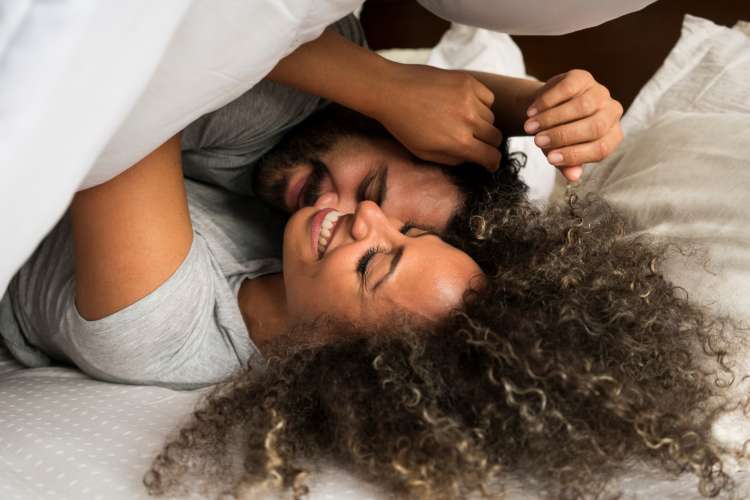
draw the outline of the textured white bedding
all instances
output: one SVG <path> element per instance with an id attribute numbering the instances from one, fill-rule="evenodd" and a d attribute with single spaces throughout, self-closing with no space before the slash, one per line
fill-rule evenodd
<path id="1" fill-rule="evenodd" d="M 94 381 L 74 370 L 65 368 L 21 369 L 0 353 L 0 498 L 12 500 L 44 499 L 90 499 L 135 500 L 146 497 L 140 482 L 143 473 L 166 436 L 184 419 L 200 394 L 150 387 L 121 386 Z M 625 120 L 631 133 L 653 125 L 667 108 L 695 112 L 710 104 L 714 113 L 724 103 L 734 111 L 750 112 L 750 99 L 746 99 L 750 77 L 750 38 L 738 30 L 730 30 L 696 18 L 688 18 L 680 41 L 659 72 L 644 88 Z M 698 498 L 695 480 L 689 476 L 674 478 L 647 471 L 633 471 L 622 479 L 627 498 L 682 500 Z M 343 473 L 330 468 L 311 482 L 313 499 L 370 499 L 383 498 L 373 486 L 362 484 Z M 738 465 L 734 475 L 740 484 L 739 498 L 748 498 L 749 473 Z M 515 499 L 536 498 L 533 493 L 515 489 L 509 497 Z M 702 58 L 688 57 L 692 50 L 702 50 Z M 741 159 L 737 151 L 724 151 L 730 156 Z M 694 72 L 701 72 L 705 77 L 700 81 Z M 721 154 L 721 148 L 715 147 L 716 155 Z"/>

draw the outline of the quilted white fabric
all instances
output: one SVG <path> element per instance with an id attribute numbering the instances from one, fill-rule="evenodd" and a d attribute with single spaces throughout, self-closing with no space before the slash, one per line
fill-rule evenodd
<path id="1" fill-rule="evenodd" d="M 621 122 L 626 135 L 639 131 L 647 127 L 667 111 L 674 110 L 717 113 L 729 112 L 750 113 L 750 26 L 749 22 L 740 22 L 732 29 L 717 25 L 709 20 L 687 15 L 684 20 L 680 39 L 658 71 L 641 90 Z"/>

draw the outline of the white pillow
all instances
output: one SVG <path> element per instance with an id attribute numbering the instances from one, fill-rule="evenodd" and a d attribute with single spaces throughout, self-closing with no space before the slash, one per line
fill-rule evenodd
<path id="1" fill-rule="evenodd" d="M 692 301 L 720 315 L 729 315 L 746 327 L 750 325 L 750 181 L 750 113 L 686 113 L 671 110 L 647 128 L 627 138 L 616 154 L 600 165 L 586 171 L 582 187 L 603 197 L 631 222 L 635 228 L 625 237 L 633 237 L 645 234 L 677 245 L 688 254 L 670 251 L 661 272 L 676 285 L 686 290 Z M 737 401 L 745 401 L 750 390 L 750 330 L 740 330 L 732 334 L 738 344 L 733 346 L 727 361 L 735 372 L 735 382 L 723 393 Z M 723 416 L 714 428 L 714 435 L 727 446 L 740 450 L 746 440 L 750 439 L 750 421 L 739 411 Z M 707 368 L 714 372 L 717 368 L 705 357 Z"/>
<path id="2" fill-rule="evenodd" d="M 681 37 L 658 71 L 640 91 L 622 121 L 623 129 L 627 135 L 644 129 L 669 110 L 705 112 L 727 112 L 732 111 L 750 113 L 750 31 L 750 23 L 741 22 L 733 29 L 717 25 L 708 20 L 686 14 L 683 25 Z"/>

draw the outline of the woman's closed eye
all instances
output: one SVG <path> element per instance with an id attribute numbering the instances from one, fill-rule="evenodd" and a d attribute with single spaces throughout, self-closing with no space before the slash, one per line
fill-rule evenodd
<path id="1" fill-rule="evenodd" d="M 368 249 L 365 253 L 359 260 L 357 266 L 357 272 L 360 277 L 360 283 L 363 289 L 365 288 L 369 272 L 370 264 L 375 256 L 380 253 L 384 253 L 385 249 L 378 247 L 373 247 Z"/>
<path id="2" fill-rule="evenodd" d="M 390 253 L 382 247 L 370 247 L 362 256 L 358 261 L 356 270 L 360 278 L 360 284 L 364 290 L 371 270 L 371 264 L 377 255 L 381 254 Z M 440 236 L 434 230 L 420 226 L 412 222 L 406 221 L 399 230 L 400 233 L 409 237 L 411 232 L 420 231 L 418 234 L 410 235 L 415 238 L 428 235 Z"/>

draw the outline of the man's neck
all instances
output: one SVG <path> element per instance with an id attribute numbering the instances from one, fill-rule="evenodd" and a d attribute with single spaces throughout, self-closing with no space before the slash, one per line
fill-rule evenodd
<path id="1" fill-rule="evenodd" d="M 278 273 L 251 279 L 246 279 L 242 284 L 238 296 L 239 307 L 252 340 L 261 351 L 277 336 L 283 333 L 287 327 L 287 319 L 286 297 L 282 273 Z"/>

